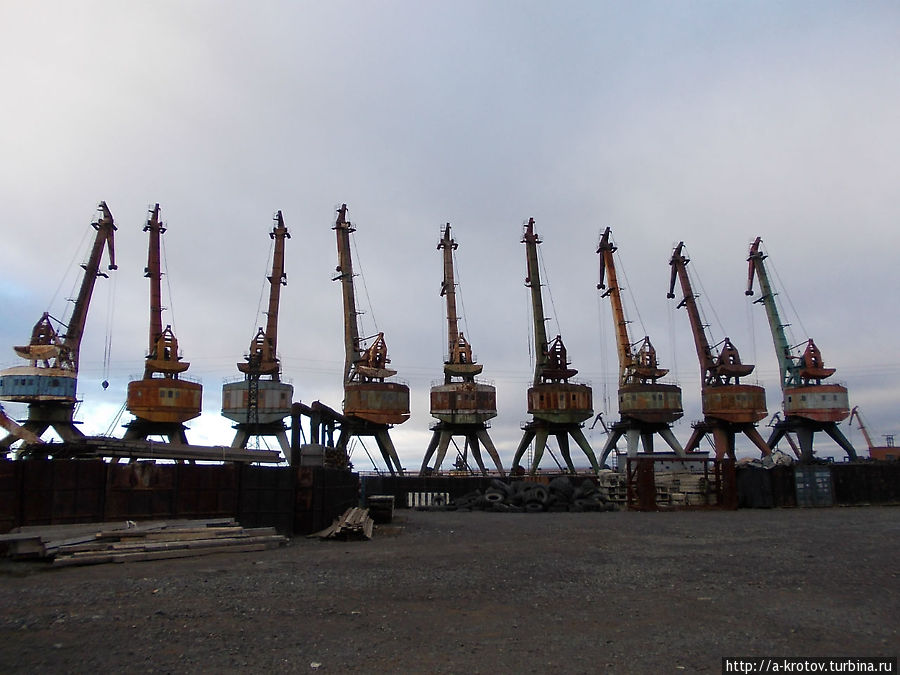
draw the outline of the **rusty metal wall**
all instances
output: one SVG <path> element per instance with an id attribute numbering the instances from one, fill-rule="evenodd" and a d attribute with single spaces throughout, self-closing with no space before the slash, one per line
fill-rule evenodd
<path id="1" fill-rule="evenodd" d="M 245 465 L 241 467 L 241 487 L 237 512 L 239 522 L 245 527 L 275 527 L 280 534 L 289 535 L 293 533 L 295 479 L 292 467 L 265 467 Z"/>
<path id="2" fill-rule="evenodd" d="M 20 487 L 21 483 L 21 463 L 7 460 L 0 460 L 0 533 L 5 533 L 20 525 L 21 513 Z"/>
<path id="3" fill-rule="evenodd" d="M 104 463 L 99 460 L 30 460 L 21 462 L 21 478 L 20 489 L 21 511 L 18 525 L 27 526 L 89 522 L 93 520 L 103 520 L 105 493 L 106 472 Z"/>
<path id="4" fill-rule="evenodd" d="M 360 505 L 360 482 L 358 474 L 322 467 L 299 467 L 294 469 L 296 486 L 293 530 L 295 534 L 309 534 L 322 530 L 330 524 L 348 508 Z"/>

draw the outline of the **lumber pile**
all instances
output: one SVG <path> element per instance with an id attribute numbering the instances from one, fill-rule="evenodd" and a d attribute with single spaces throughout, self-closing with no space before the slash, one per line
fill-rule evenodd
<path id="1" fill-rule="evenodd" d="M 319 532 L 309 535 L 310 538 L 350 540 L 369 540 L 373 537 L 374 521 L 370 516 L 368 508 L 353 507 L 348 509 L 328 527 Z"/>
<path id="2" fill-rule="evenodd" d="M 274 528 L 243 528 L 232 519 L 183 520 L 136 523 L 129 521 L 122 524 L 104 523 L 20 528 L 15 532 L 0 536 L 0 541 L 8 544 L 8 555 L 15 559 L 51 559 L 54 566 L 82 565 L 191 557 L 223 552 L 260 551 L 284 545 L 287 539 L 275 532 Z"/>

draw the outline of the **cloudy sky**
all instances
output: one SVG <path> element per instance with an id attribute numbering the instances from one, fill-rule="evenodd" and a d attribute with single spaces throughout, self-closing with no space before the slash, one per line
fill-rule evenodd
<path id="1" fill-rule="evenodd" d="M 519 440 L 532 368 L 522 223 L 533 216 L 542 239 L 550 335 L 561 332 L 580 378 L 594 386 L 595 409 L 615 420 L 616 365 L 609 301 L 598 299 L 596 241 L 608 225 L 618 245 L 634 341 L 648 333 L 684 393 L 686 415 L 674 431 L 684 443 L 699 416 L 699 373 L 686 315 L 666 299 L 672 246 L 685 241 L 714 342 L 730 336 L 767 390 L 770 414 L 781 406 L 776 360 L 763 309 L 744 298 L 749 243 L 760 235 L 775 271 L 795 343 L 813 337 L 877 435 L 899 432 L 900 360 L 896 354 L 900 200 L 900 6 L 895 2 L 600 2 L 462 1 L 448 3 L 376 0 L 369 2 L 47 1 L 0 3 L 0 69 L 6 97 L 0 112 L 0 308 L 0 368 L 19 364 L 11 345 L 25 343 L 42 311 L 62 316 L 75 287 L 97 202 L 106 200 L 116 220 L 119 271 L 96 287 L 82 350 L 79 417 L 87 434 L 106 431 L 124 401 L 127 381 L 140 375 L 147 347 L 146 208 L 159 201 L 166 226 L 164 304 L 193 376 L 204 383 L 204 414 L 189 424 L 191 442 L 229 444 L 234 432 L 219 414 L 222 382 L 233 378 L 257 326 L 269 262 L 272 213 L 281 208 L 289 230 L 279 343 L 285 379 L 294 383 L 296 400 L 341 405 L 341 290 L 330 280 L 335 266 L 334 209 L 345 201 L 355 225 L 365 332 L 384 331 L 394 366 L 411 387 L 412 418 L 392 433 L 404 466 L 419 467 L 429 437 L 428 388 L 441 377 L 446 331 L 437 243 L 443 222 L 453 224 L 465 331 L 497 392 L 499 412 L 490 431 L 507 465 Z M 597 428 L 588 436 L 599 452 L 605 439 Z M 864 448 L 862 436 L 844 426 L 854 444 Z M 372 467 L 361 453 L 356 468 Z"/>

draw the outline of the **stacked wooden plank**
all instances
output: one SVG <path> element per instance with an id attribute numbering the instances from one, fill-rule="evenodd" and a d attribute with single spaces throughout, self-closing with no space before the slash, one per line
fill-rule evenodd
<path id="1" fill-rule="evenodd" d="M 324 539 L 357 540 L 369 540 L 373 537 L 374 522 L 366 508 L 353 507 L 348 509 L 327 528 L 309 536 Z"/>
<path id="2" fill-rule="evenodd" d="M 284 545 L 287 540 L 272 528 L 244 528 L 231 519 L 191 521 L 187 520 L 116 524 L 108 523 L 81 525 L 20 528 L 20 531 L 0 537 L 8 543 L 10 556 L 16 558 L 35 558 L 52 559 L 54 566 L 79 565 L 189 557 L 222 552 L 260 551 Z"/>

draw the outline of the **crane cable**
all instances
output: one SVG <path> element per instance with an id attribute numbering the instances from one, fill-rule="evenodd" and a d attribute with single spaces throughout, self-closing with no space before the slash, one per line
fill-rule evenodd
<path id="1" fill-rule="evenodd" d="M 250 334 L 255 335 L 256 330 L 259 325 L 260 315 L 262 314 L 263 310 L 262 310 L 265 294 L 267 284 L 271 286 L 268 281 L 268 261 L 272 259 L 275 242 L 274 239 L 271 239 L 266 260 L 266 267 L 263 276 L 264 281 L 261 285 L 257 308 L 253 324 L 250 328 Z M 273 279 L 272 283 L 276 283 Z M 281 283 L 279 279 L 277 283 Z"/>
<path id="2" fill-rule="evenodd" d="M 168 307 L 165 308 L 170 312 L 171 318 L 170 324 L 173 328 L 173 332 L 177 334 L 174 307 L 174 303 L 170 279 L 170 275 L 168 274 L 167 251 L 165 243 L 165 237 L 160 237 L 161 241 L 162 255 L 162 267 L 161 274 L 166 277 L 166 284 L 168 295 Z M 161 304 L 161 311 L 162 309 L 162 301 Z"/>
<path id="3" fill-rule="evenodd" d="M 360 255 L 359 255 L 354 233 L 350 233 L 350 240 L 353 250 L 353 256 L 356 261 L 356 266 L 357 270 L 356 274 L 362 281 L 363 289 L 369 314 L 374 325 L 374 331 L 363 331 L 363 334 L 377 334 L 379 331 L 378 325 L 370 299 L 364 274 Z M 351 284 L 356 282 L 351 277 Z M 358 316 L 363 313 L 358 312 Z"/>

